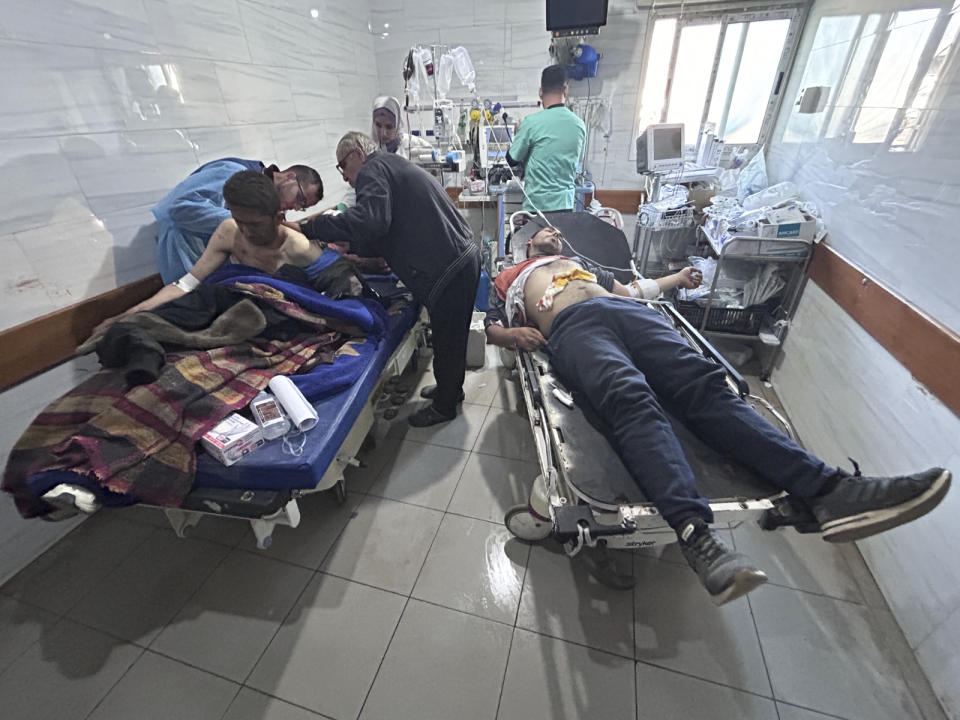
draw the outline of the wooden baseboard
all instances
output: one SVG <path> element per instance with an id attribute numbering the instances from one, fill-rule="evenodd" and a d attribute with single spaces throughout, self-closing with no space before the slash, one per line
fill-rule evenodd
<path id="1" fill-rule="evenodd" d="M 832 248 L 821 243 L 815 248 L 809 269 L 810 279 L 817 283 L 830 297 L 895 358 L 921 383 L 956 415 L 960 417 L 960 336 L 886 288 Z"/>
<path id="2" fill-rule="evenodd" d="M 119 314 L 158 291 L 163 285 L 159 275 L 152 275 L 0 332 L 0 345 L 3 349 L 0 359 L 0 391 L 50 369 L 72 357 L 76 347 L 89 337 L 94 327 L 106 318 Z"/>

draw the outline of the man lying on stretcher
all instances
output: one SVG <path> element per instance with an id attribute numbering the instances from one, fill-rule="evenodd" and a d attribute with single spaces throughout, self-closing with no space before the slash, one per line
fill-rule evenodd
<path id="1" fill-rule="evenodd" d="M 950 485 L 950 472 L 939 467 L 903 477 L 867 477 L 828 466 L 774 428 L 727 387 L 724 369 L 695 351 L 659 312 L 632 298 L 653 297 L 663 288 L 679 285 L 693 287 L 699 283 L 691 268 L 659 281 L 644 280 L 626 287 L 616 282 L 611 273 L 584 259 L 561 257 L 562 235 L 548 226 L 528 242 L 528 260 L 502 272 L 493 284 L 486 321 L 487 338 L 492 344 L 531 351 L 546 345 L 554 370 L 570 389 L 579 393 L 608 424 L 608 438 L 632 476 L 678 536 L 681 551 L 714 601 L 719 605 L 747 593 L 765 581 L 767 576 L 744 556 L 729 549 L 709 526 L 713 519 L 708 501 L 697 492 L 696 480 L 664 410 L 668 410 L 709 446 L 741 463 L 763 479 L 804 501 L 827 542 L 853 541 L 902 524 L 931 511 L 945 495 Z"/>

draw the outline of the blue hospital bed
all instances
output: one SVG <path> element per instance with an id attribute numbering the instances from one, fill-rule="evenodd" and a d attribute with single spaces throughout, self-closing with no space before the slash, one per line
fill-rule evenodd
<path id="1" fill-rule="evenodd" d="M 334 489 L 340 502 L 346 498 L 344 471 L 349 465 L 359 465 L 355 456 L 374 423 L 377 400 L 387 379 L 400 374 L 423 343 L 423 321 L 421 307 L 412 301 L 397 314 L 389 315 L 387 328 L 356 381 L 344 390 L 313 403 L 320 420 L 306 435 L 302 455 L 296 456 L 284 451 L 279 439 L 270 442 L 228 468 L 206 453 L 199 454 L 193 489 L 179 508 L 162 508 L 178 536 L 183 536 L 206 515 L 249 519 L 260 549 L 269 547 L 274 526 L 281 525 L 296 527 L 301 519 L 296 499 L 308 493 Z"/>

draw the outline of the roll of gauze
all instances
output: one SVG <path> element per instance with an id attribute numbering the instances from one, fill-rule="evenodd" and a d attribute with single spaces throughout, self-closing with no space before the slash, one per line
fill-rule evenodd
<path id="1" fill-rule="evenodd" d="M 269 388 L 281 405 L 296 428 L 303 432 L 308 431 L 318 423 L 318 416 L 315 409 L 306 399 L 301 392 L 287 376 L 278 375 L 269 380 Z"/>

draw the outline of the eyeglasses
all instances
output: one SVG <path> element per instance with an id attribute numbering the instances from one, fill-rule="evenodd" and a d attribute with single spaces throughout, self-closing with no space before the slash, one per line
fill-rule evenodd
<path id="1" fill-rule="evenodd" d="M 340 172 L 341 176 L 345 176 L 345 164 L 347 160 L 353 153 L 358 151 L 355 149 L 347 153 L 336 165 L 337 170 Z"/>
<path id="2" fill-rule="evenodd" d="M 308 207 L 309 205 L 307 198 L 303 190 L 299 177 L 296 178 L 298 189 L 297 201 L 299 205 L 298 210 L 302 210 Z"/>

